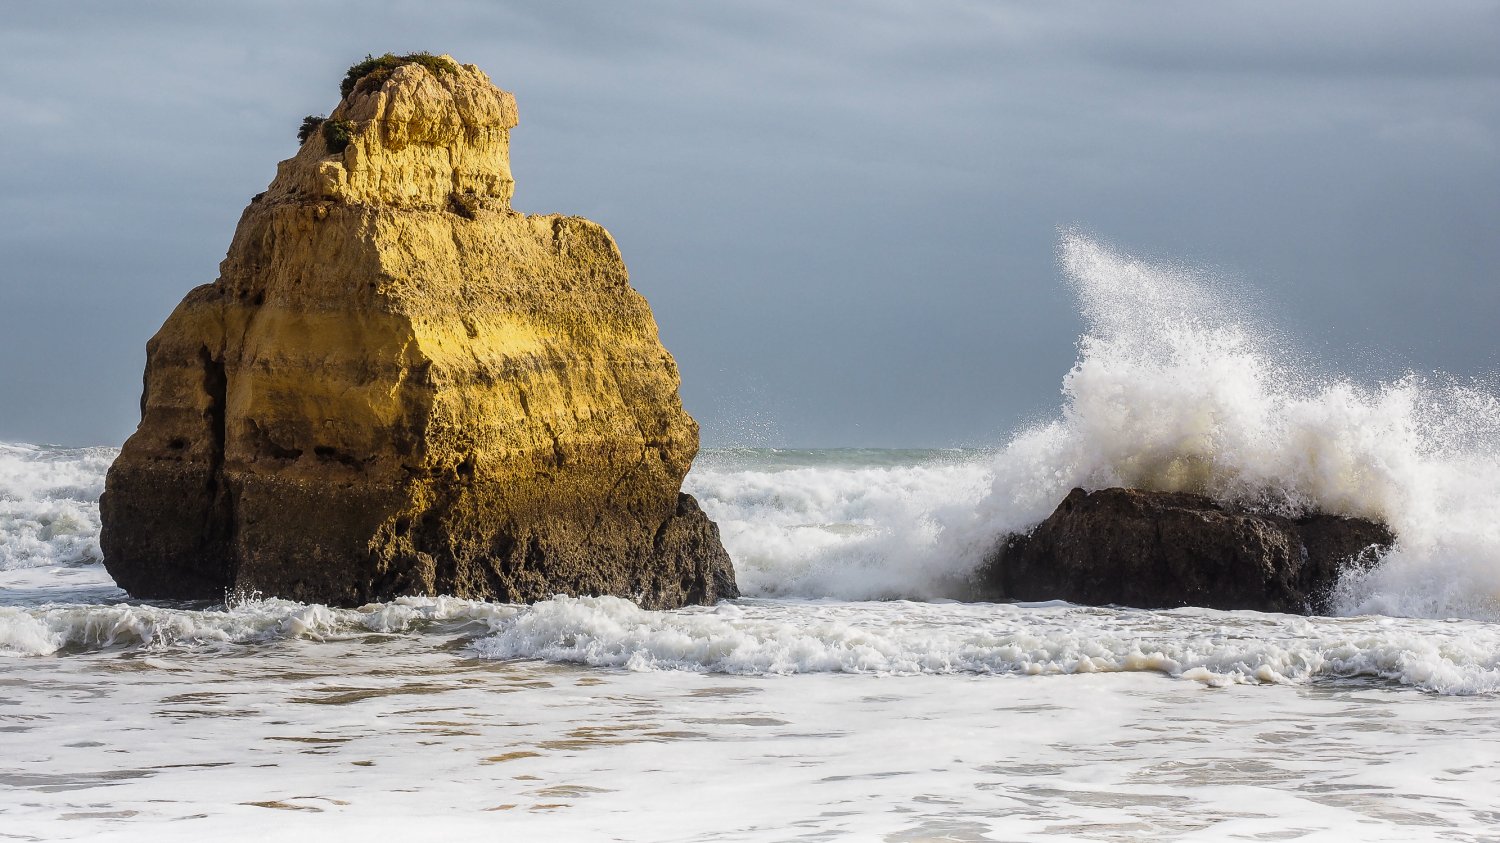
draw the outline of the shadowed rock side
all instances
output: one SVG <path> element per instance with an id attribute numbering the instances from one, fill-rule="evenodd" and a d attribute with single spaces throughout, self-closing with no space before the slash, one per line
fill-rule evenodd
<path id="1" fill-rule="evenodd" d="M 337 154 L 316 131 L 244 212 L 217 281 L 191 291 L 148 345 L 141 424 L 109 472 L 102 508 L 105 565 L 121 586 L 138 597 L 220 598 L 230 589 L 345 606 L 410 594 L 444 594 L 503 601 L 532 601 L 558 593 L 622 595 L 656 609 L 737 596 L 732 568 L 714 525 L 679 487 L 698 449 L 698 427 L 680 406 L 678 371 L 607 230 L 583 218 L 523 215 L 510 209 L 509 131 L 516 123 L 515 101 L 472 65 L 439 72 L 409 64 L 359 82 L 330 117 L 348 124 L 353 140 Z"/>
<path id="2" fill-rule="evenodd" d="M 1164 608 L 1196 606 L 1219 609 L 1318 614 L 1326 610 L 1328 595 L 1346 566 L 1371 563 L 1395 541 L 1387 526 L 1366 520 L 1319 514 L 1296 519 L 1229 508 L 1200 495 L 1113 488 L 1091 492 L 1075 488 L 1052 514 L 1028 535 L 1013 535 L 1002 541 L 981 573 L 982 586 L 989 596 L 1028 601 L 1059 599 L 1080 604 Z"/>

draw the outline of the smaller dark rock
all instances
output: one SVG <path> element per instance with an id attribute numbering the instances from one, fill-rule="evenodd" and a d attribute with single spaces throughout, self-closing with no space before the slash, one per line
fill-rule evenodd
<path id="1" fill-rule="evenodd" d="M 1007 536 L 991 554 L 979 576 L 981 590 L 987 597 L 1030 601 L 1058 599 L 1081 604 L 1165 608 L 1196 606 L 1219 609 L 1301 613 L 1326 612 L 1329 596 L 1344 569 L 1373 563 L 1395 540 L 1388 527 L 1374 521 L 1316 513 L 1295 519 L 1226 506 L 1201 495 L 1114 488 L 1090 492 L 1075 488 L 1052 514 L 1030 533 Z"/>
<path id="2" fill-rule="evenodd" d="M 735 578 L 732 561 L 723 547 L 717 525 L 704 513 L 691 495 L 679 492 L 676 514 L 657 533 L 653 548 L 654 563 L 664 570 L 681 572 L 680 591 L 653 600 L 659 605 L 670 606 L 694 604 L 711 605 L 721 600 L 741 597 Z"/>

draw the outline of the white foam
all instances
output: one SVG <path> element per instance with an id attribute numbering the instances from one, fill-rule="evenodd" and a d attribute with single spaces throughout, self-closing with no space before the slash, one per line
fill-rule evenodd
<path id="1" fill-rule="evenodd" d="M 1380 618 L 1324 619 L 1201 610 L 1154 612 L 1085 608 L 1061 604 L 1021 605 L 751 601 L 676 612 L 650 612 L 620 598 L 558 598 L 529 607 L 500 621 L 497 632 L 474 643 L 476 653 L 495 659 L 531 658 L 601 667 L 761 675 L 813 673 L 1057 675 L 1112 672 L 1151 672 L 1218 685 L 1242 683 L 1299 684 L 1326 678 L 1377 678 L 1440 693 L 1462 695 L 1500 691 L 1500 628 L 1475 622 L 1392 621 Z"/>
<path id="2" fill-rule="evenodd" d="M 827 464 L 796 468 L 762 469 L 755 462 L 777 463 L 776 454 L 763 454 L 722 467 L 711 458 L 696 466 L 685 485 L 719 526 L 722 538 L 734 561 L 738 582 L 745 593 L 758 596 L 836 597 L 845 599 L 924 598 L 946 595 L 953 580 L 968 572 L 969 562 L 961 557 L 934 555 L 942 511 L 960 501 L 978 502 L 988 487 L 991 469 L 974 455 L 966 457 L 922 455 L 918 464 L 892 465 Z"/>
<path id="3" fill-rule="evenodd" d="M 0 606 L 0 655 L 25 656 L 111 651 L 223 655 L 236 648 L 292 640 L 352 643 L 368 635 L 431 636 L 469 642 L 473 653 L 488 659 L 534 659 L 599 667 L 757 675 L 814 673 L 1040 675 L 1147 671 L 1217 685 L 1247 683 L 1297 684 L 1332 678 L 1374 677 L 1448 695 L 1500 692 L 1500 628 L 1488 623 L 1380 618 L 1323 619 L 1203 610 L 1156 612 L 1079 607 L 1061 603 L 1016 605 L 938 603 L 751 600 L 666 612 L 648 611 L 620 597 L 558 597 L 525 607 L 443 598 L 408 598 L 348 610 L 276 600 L 250 600 L 225 609 L 193 610 L 141 605 L 56 605 L 26 608 Z"/>
<path id="4" fill-rule="evenodd" d="M 23 656 L 49 655 L 64 650 L 77 652 L 113 649 L 190 650 L 291 639 L 335 640 L 374 632 L 392 634 L 422 630 L 437 624 L 457 625 L 478 624 L 477 629 L 490 629 L 516 613 L 517 607 L 444 597 L 411 597 L 355 609 L 340 609 L 275 599 L 250 600 L 222 609 L 189 610 L 147 605 L 52 605 L 33 608 L 0 607 L 0 655 Z"/>
<path id="5" fill-rule="evenodd" d="M 117 451 L 111 448 L 58 449 L 18 444 L 0 443 L 0 571 L 37 566 L 99 562 L 102 558 L 98 538 L 100 525 L 98 499 L 103 490 L 105 474 Z"/>

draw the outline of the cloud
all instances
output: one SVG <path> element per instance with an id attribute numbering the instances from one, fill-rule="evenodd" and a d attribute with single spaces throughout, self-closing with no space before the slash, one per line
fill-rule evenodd
<path id="1" fill-rule="evenodd" d="M 512 137 L 518 208 L 592 215 L 612 229 L 685 374 L 684 396 L 710 443 L 730 441 L 750 383 L 784 444 L 917 445 L 991 441 L 1018 419 L 1051 409 L 1080 325 L 1052 260 L 1057 226 L 1079 224 L 1139 252 L 1211 262 L 1258 283 L 1338 366 L 1391 365 L 1478 371 L 1498 365 L 1489 315 L 1472 304 L 1493 286 L 1500 246 L 1487 232 L 1500 213 L 1500 15 L 1493 3 L 1213 3 L 781 2 L 497 3 L 478 0 L 208 3 L 87 1 L 14 4 L 0 37 L 6 155 L 0 162 L 0 395 L 0 438 L 117 442 L 133 425 L 143 343 L 186 289 L 213 278 L 241 208 L 293 150 L 300 117 L 332 108 L 344 67 L 369 52 L 433 49 L 478 64 L 519 97 L 521 124 Z"/>

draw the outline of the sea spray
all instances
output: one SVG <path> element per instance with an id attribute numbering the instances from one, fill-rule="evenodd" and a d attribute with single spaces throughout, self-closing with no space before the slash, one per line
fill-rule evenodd
<path id="1" fill-rule="evenodd" d="M 1421 377 L 1411 374 L 1374 386 L 1320 374 L 1314 366 L 1282 352 L 1287 343 L 1249 318 L 1235 291 L 1181 268 L 1134 259 L 1072 232 L 1061 243 L 1061 262 L 1088 324 L 1076 364 L 1064 379 L 1061 419 L 1018 435 L 993 461 L 994 482 L 974 521 L 952 529 L 950 551 L 973 556 L 984 537 L 1035 524 L 1070 488 L 1120 486 L 1203 493 L 1222 500 L 1286 512 L 1315 510 L 1385 520 L 1398 534 L 1398 546 L 1374 572 L 1351 575 L 1342 585 L 1336 607 L 1343 613 L 1379 612 L 1428 616 L 1500 617 L 1500 531 L 1492 514 L 1500 500 L 1500 403 L 1487 391 L 1443 376 Z"/>
<path id="2" fill-rule="evenodd" d="M 1310 509 L 1394 521 L 1409 504 L 1427 441 L 1414 408 L 1423 399 L 1412 378 L 1369 389 L 1346 379 L 1323 379 L 1279 352 L 1285 343 L 1242 316 L 1233 293 L 1172 265 L 1158 266 L 1120 254 L 1079 235 L 1068 234 L 1061 244 L 1062 263 L 1088 325 L 1076 363 L 1063 379 L 1064 404 L 1059 420 L 1020 434 L 997 456 L 991 505 L 1005 501 L 1018 508 L 1014 515 L 999 510 L 999 520 L 1037 520 L 1037 505 L 1055 504 L 1070 487 L 1124 486 L 1164 491 L 1188 491 L 1285 512 Z"/>
<path id="3" fill-rule="evenodd" d="M 1321 372 L 1318 366 L 1288 351 L 1292 344 L 1252 312 L 1246 293 L 1204 272 L 1129 256 L 1077 233 L 1067 233 L 1060 243 L 1060 262 L 1087 324 L 1076 362 L 1062 380 L 1063 403 L 1058 419 L 1022 431 L 996 452 L 914 459 L 900 466 L 823 463 L 796 469 L 781 468 L 765 451 L 766 467 L 726 471 L 710 462 L 696 469 L 687 482 L 722 528 L 749 594 L 855 599 L 954 596 L 999 537 L 1045 519 L 1070 489 L 1118 486 L 1201 493 L 1228 502 L 1289 514 L 1315 510 L 1382 520 L 1398 533 L 1398 545 L 1377 569 L 1348 576 L 1334 605 L 1341 612 L 1500 619 L 1500 424 L 1500 401 L 1486 388 L 1441 375 L 1406 374 L 1385 383 L 1367 384 Z"/>

